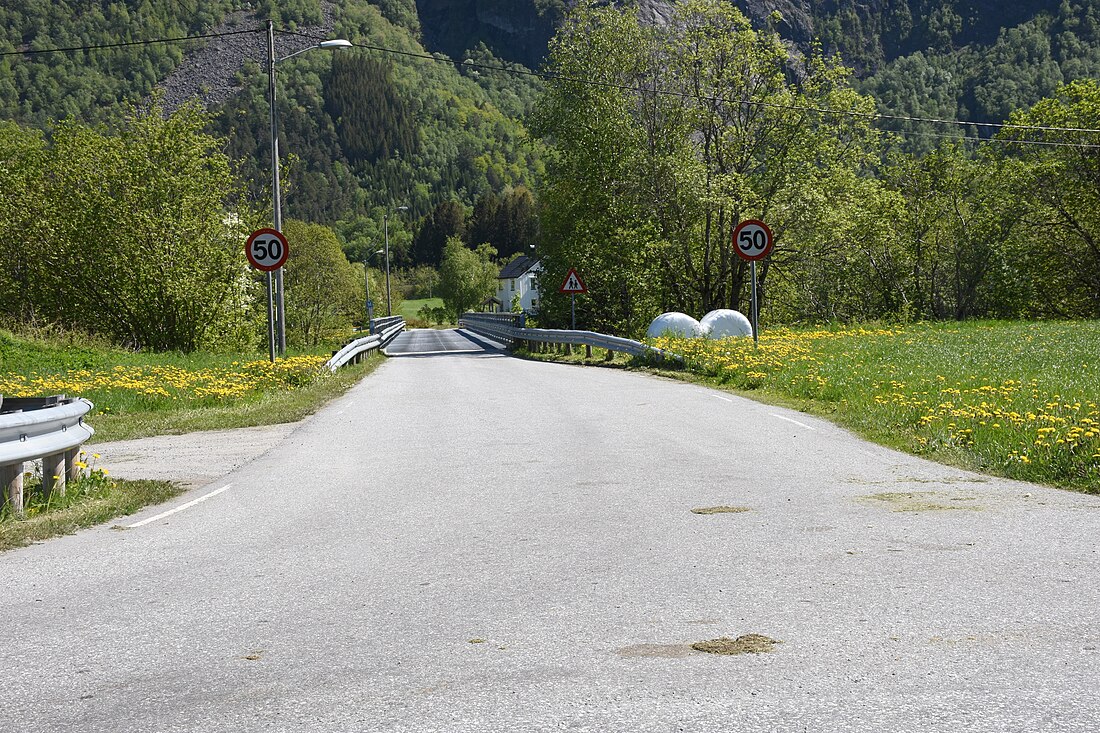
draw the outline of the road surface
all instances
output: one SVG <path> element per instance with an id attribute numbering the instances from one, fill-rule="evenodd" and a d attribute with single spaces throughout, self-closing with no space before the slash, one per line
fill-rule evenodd
<path id="1" fill-rule="evenodd" d="M 480 353 L 487 350 L 499 349 L 501 344 L 465 330 L 451 329 L 413 329 L 402 332 L 386 347 L 385 352 L 391 356 L 421 356 L 454 353 Z"/>
<path id="2" fill-rule="evenodd" d="M 257 731 L 945 731 L 1092 731 L 1100 729 L 1100 554 L 1100 498 L 984 478 L 870 445 L 823 421 L 696 386 L 617 370 L 540 363 L 479 351 L 391 360 L 257 459 L 207 486 L 107 526 L 0 555 L 0 669 L 4 669 L 0 732 Z M 691 650 L 690 643 L 752 633 L 779 640 L 770 653 L 720 657 Z M 692 508 L 746 507 L 741 513 L 694 514 Z"/>

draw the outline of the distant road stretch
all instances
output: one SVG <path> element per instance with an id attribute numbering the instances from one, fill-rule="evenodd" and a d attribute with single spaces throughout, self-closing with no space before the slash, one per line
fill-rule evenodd
<path id="1" fill-rule="evenodd" d="M 412 329 L 401 333 L 384 351 L 390 356 L 409 355 L 428 355 L 448 353 L 476 353 L 494 349 L 500 345 L 462 330 Z"/>

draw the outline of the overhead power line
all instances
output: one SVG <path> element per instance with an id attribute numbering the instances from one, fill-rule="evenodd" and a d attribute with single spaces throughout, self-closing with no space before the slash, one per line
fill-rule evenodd
<path id="1" fill-rule="evenodd" d="M 1086 134 L 1100 134 L 1100 129 L 965 121 L 935 118 L 884 114 L 746 99 L 736 99 L 707 95 L 697 95 L 665 89 L 651 89 L 648 93 L 685 99 L 698 98 L 721 103 L 774 108 L 867 119 L 873 121 L 907 122 L 1007 130 Z M 527 76 L 549 80 L 566 81 L 593 86 L 633 92 L 638 91 L 638 87 L 619 83 L 579 78 L 548 72 L 480 63 L 467 59 L 458 62 L 443 55 L 401 50 L 372 44 L 352 42 L 354 47 L 388 54 L 451 64 L 457 67 Z M 231 31 L 112 43 L 41 49 L 24 49 L 0 52 L 0 57 L 29 56 L 56 53 L 82 52 L 175 43 L 265 32 L 265 27 Z M 938 134 L 919 131 L 895 131 L 896 134 L 940 137 L 955 139 L 1012 144 L 1089 149 L 1100 148 L 1100 144 L 1076 143 L 1059 141 L 983 138 Z M 307 33 L 279 30 L 277 34 L 323 41 L 328 38 Z"/>
<path id="2" fill-rule="evenodd" d="M 28 56 L 55 53 L 84 52 L 96 50 L 115 49 L 128 47 L 175 43 L 198 40 L 248 34 L 261 32 L 266 29 L 252 29 L 192 35 L 186 36 L 100 44 L 42 49 L 28 49 L 0 52 L 0 57 L 15 56 Z"/>
<path id="3" fill-rule="evenodd" d="M 735 99 L 706 95 L 697 95 L 665 89 L 644 90 L 649 93 L 680 98 L 701 98 L 709 101 L 801 111 L 840 116 L 847 116 L 872 120 L 903 121 L 964 127 L 1067 133 L 1100 133 L 1100 129 L 966 121 L 843 110 L 804 105 L 797 105 L 746 99 Z M 354 47 L 395 55 L 451 64 L 457 67 L 500 72 L 535 77 L 547 80 L 559 80 L 631 92 L 638 91 L 638 87 L 619 83 L 577 78 L 559 74 L 480 63 L 469 59 L 458 61 L 441 55 L 406 51 L 365 43 L 353 43 Z M 1100 144 L 1074 143 L 1058 141 L 1018 140 L 1005 140 L 994 138 L 980 138 L 950 135 L 944 138 L 1059 147 L 1100 148 Z M 319 40 L 320 38 L 307 33 L 287 31 L 279 31 L 284 34 Z M 894 131 L 900 134 L 935 135 L 916 131 Z"/>

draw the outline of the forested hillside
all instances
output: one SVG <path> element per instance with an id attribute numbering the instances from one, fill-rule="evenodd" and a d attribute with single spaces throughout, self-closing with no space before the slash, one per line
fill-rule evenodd
<path id="1" fill-rule="evenodd" d="M 227 151 L 258 201 L 266 198 L 270 179 L 268 111 L 263 26 L 268 16 L 277 20 L 277 55 L 285 56 L 323 38 L 339 36 L 365 46 L 388 49 L 390 53 L 361 49 L 342 54 L 308 53 L 278 64 L 281 148 L 286 160 L 286 214 L 336 227 L 354 259 L 382 238 L 382 216 L 388 210 L 398 211 L 389 228 L 396 262 L 405 264 L 417 222 L 439 204 L 454 199 L 471 210 L 480 198 L 506 195 L 514 187 L 533 187 L 543 167 L 536 149 L 528 143 L 520 120 L 535 99 L 537 78 L 492 71 L 484 66 L 509 66 L 478 44 L 462 57 L 483 64 L 478 71 L 431 59 L 419 42 L 420 23 L 412 0 L 255 2 L 182 0 L 178 2 L 67 0 L 60 2 L 30 2 L 0 9 L 0 53 L 106 45 L 207 34 L 220 37 L 179 43 L 163 43 L 0 57 L 0 117 L 41 129 L 66 116 L 87 124 L 115 120 L 165 85 L 170 109 L 192 95 L 208 103 L 214 115 L 211 131 L 228 139 Z"/>
<path id="2" fill-rule="evenodd" d="M 12 318 L 49 318 L 84 327 L 57 297 L 25 307 L 52 276 L 27 264 L 47 250 L 89 263 L 96 230 L 117 235 L 109 205 L 133 196 L 141 226 L 117 240 L 117 262 L 125 262 L 142 240 L 163 237 L 167 206 L 143 195 L 142 154 L 185 172 L 192 164 L 148 145 L 149 109 L 170 116 L 185 99 L 200 100 L 207 112 L 185 108 L 165 129 L 180 131 L 177 152 L 201 150 L 225 195 L 176 199 L 177 213 L 223 254 L 220 296 L 209 308 L 228 319 L 240 301 L 257 311 L 258 282 L 234 279 L 239 262 L 224 222 L 260 223 L 270 215 L 270 135 L 265 64 L 267 19 L 274 19 L 285 214 L 330 262 L 334 240 L 305 224 L 326 226 L 356 270 L 344 270 L 335 324 L 356 319 L 357 286 L 386 237 L 395 267 L 448 267 L 442 256 L 457 241 L 503 259 L 536 248 L 552 280 L 568 267 L 587 267 L 594 293 L 581 307 L 589 325 L 633 333 L 661 308 L 700 312 L 721 305 L 744 308 L 747 269 L 728 249 L 730 229 L 744 217 L 770 217 L 781 244 L 762 266 L 766 316 L 786 321 L 1099 315 L 1094 155 L 1100 124 L 1100 89 L 1084 80 L 1100 75 L 1100 0 L 1037 0 L 1008 4 L 979 0 L 755 0 L 734 4 L 717 0 L 643 1 L 623 8 L 593 1 L 505 0 L 220 0 L 33 0 L 0 8 L 0 176 L 0 281 L 12 284 L 0 306 Z M 157 342 L 142 313 L 119 325 L 112 337 L 130 344 L 193 348 L 214 342 L 196 305 L 165 286 L 163 302 L 182 303 L 174 343 Z M 1038 125 L 1017 130 L 906 119 L 913 116 Z M 88 159 L 91 193 L 65 169 L 66 157 Z M 325 38 L 347 38 L 355 47 L 334 53 L 309 48 Z M 186 179 L 159 170 L 163 195 Z M 552 323 L 560 306 L 548 293 L 542 317 Z M 225 328 L 242 334 L 255 326 L 248 318 Z M 546 59 L 547 79 L 524 67 Z M 86 231 L 73 228 L 73 211 L 85 216 Z M 127 183 L 112 194 L 106 173 Z M 435 282 L 423 270 L 407 281 Z"/>

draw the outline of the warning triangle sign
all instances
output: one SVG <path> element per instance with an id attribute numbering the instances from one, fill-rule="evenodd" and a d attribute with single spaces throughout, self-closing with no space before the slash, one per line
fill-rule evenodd
<path id="1" fill-rule="evenodd" d="M 559 290 L 559 292 L 567 294 L 587 293 L 587 289 L 576 270 L 571 268 L 568 273 L 562 285 Z"/>

